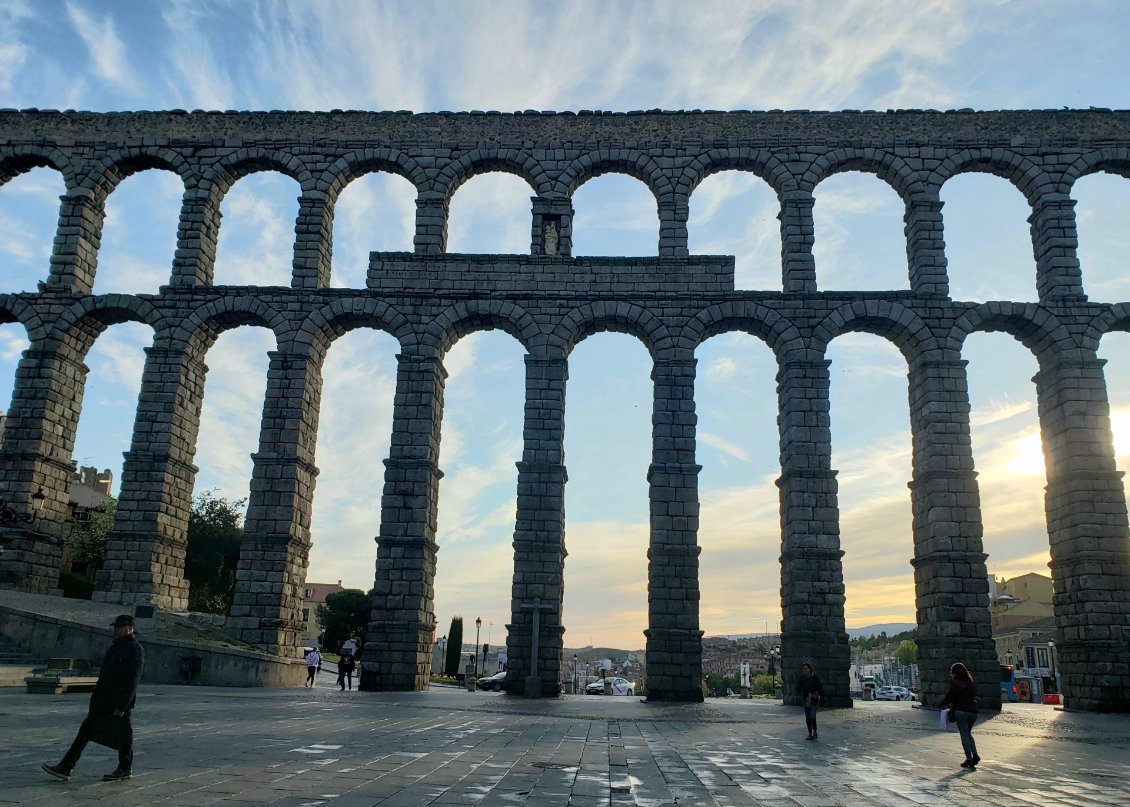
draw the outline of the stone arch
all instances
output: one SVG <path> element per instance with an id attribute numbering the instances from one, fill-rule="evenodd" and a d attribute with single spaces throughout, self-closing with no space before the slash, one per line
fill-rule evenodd
<path id="1" fill-rule="evenodd" d="M 1085 358 L 1078 343 L 1061 321 L 1046 308 L 1034 303 L 988 302 L 973 307 L 957 318 L 944 340 L 944 348 L 953 355 L 959 355 L 962 351 L 965 340 L 971 333 L 979 331 L 999 331 L 1009 333 L 1033 353 L 1042 367 L 1049 361 L 1060 359 L 1078 360 Z"/>
<path id="2" fill-rule="evenodd" d="M 751 301 L 732 301 L 713 305 L 700 311 L 694 318 L 684 325 L 677 339 L 681 350 L 692 352 L 708 339 L 724 333 L 738 331 L 748 333 L 762 340 L 773 351 L 779 362 L 783 357 L 803 355 L 805 342 L 796 324 L 775 310 Z"/>
<path id="3" fill-rule="evenodd" d="M 1101 340 L 1109 333 L 1113 331 L 1121 331 L 1130 332 L 1130 303 L 1119 303 L 1105 309 L 1088 323 L 1079 340 L 1081 349 L 1094 353 L 1098 350 Z"/>
<path id="4" fill-rule="evenodd" d="M 316 180 L 301 159 L 296 156 L 281 151 L 258 148 L 243 148 L 212 165 L 204 173 L 199 184 L 210 193 L 215 203 L 219 204 L 223 197 L 236 181 L 253 173 L 268 171 L 278 172 L 296 181 L 303 191 L 316 185 Z"/>
<path id="5" fill-rule="evenodd" d="M 798 189 L 797 180 L 780 158 L 768 150 L 745 147 L 713 148 L 694 158 L 683 170 L 676 183 L 675 192 L 677 196 L 684 194 L 689 197 L 703 180 L 714 174 L 724 171 L 735 170 L 754 174 L 766 182 L 780 198 L 785 193 Z"/>
<path id="6" fill-rule="evenodd" d="M 589 180 L 606 173 L 623 173 L 641 181 L 648 187 L 657 200 L 668 196 L 674 189 L 672 179 L 651 156 L 635 150 L 623 148 L 603 148 L 580 156 L 563 171 L 558 181 L 558 187 L 571 197 L 579 187 Z"/>
<path id="7" fill-rule="evenodd" d="M 191 351 L 203 355 L 220 334 L 228 330 L 246 325 L 268 328 L 272 331 L 278 345 L 292 338 L 293 324 L 280 312 L 254 295 L 241 295 L 237 297 L 226 296 L 208 302 L 191 312 L 182 320 L 170 328 L 169 338 L 173 341 L 187 345 Z"/>
<path id="8" fill-rule="evenodd" d="M 412 324 L 405 315 L 392 305 L 381 300 L 364 298 L 347 300 L 337 300 L 310 313 L 299 326 L 291 342 L 299 352 L 324 357 L 329 347 L 336 339 L 353 330 L 367 328 L 383 331 L 395 337 L 402 347 L 416 341 L 416 334 Z"/>
<path id="9" fill-rule="evenodd" d="M 34 342 L 40 341 L 46 337 L 48 328 L 40 316 L 38 311 L 19 295 L 11 294 L 0 295 L 0 324 L 18 323 L 24 327 L 28 340 Z"/>
<path id="10" fill-rule="evenodd" d="M 110 294 L 96 297 L 84 297 L 65 311 L 54 325 L 52 336 L 62 342 L 72 342 L 81 355 L 85 355 L 93 345 L 95 340 L 110 326 L 126 322 L 136 322 L 150 326 L 155 332 L 163 326 L 164 318 L 161 312 L 151 301 L 126 294 Z"/>
<path id="11" fill-rule="evenodd" d="M 396 149 L 390 148 L 374 148 L 349 153 L 341 156 L 322 172 L 314 181 L 314 190 L 324 193 L 328 199 L 334 202 L 349 183 L 368 174 L 381 172 L 393 174 L 405 178 L 415 186 L 418 193 L 426 189 L 430 183 L 427 173 L 414 158 Z"/>
<path id="12" fill-rule="evenodd" d="M 834 338 L 849 332 L 868 332 L 889 340 L 900 350 L 909 365 L 920 359 L 941 359 L 942 346 L 927 324 L 913 311 L 896 302 L 884 300 L 859 300 L 842 305 L 826 315 L 813 332 L 811 339 L 812 350 L 823 355 Z"/>
<path id="13" fill-rule="evenodd" d="M 936 194 L 945 182 L 959 174 L 980 172 L 989 173 L 1007 180 L 1023 194 L 1033 207 L 1040 196 L 1055 191 L 1055 184 L 1051 176 L 1045 169 L 1026 157 L 1006 149 L 985 147 L 978 149 L 967 149 L 949 156 L 931 172 L 927 183 Z"/>
<path id="14" fill-rule="evenodd" d="M 1081 155 L 1063 171 L 1061 182 L 1057 190 L 1066 195 L 1071 193 L 1075 182 L 1082 177 L 1099 172 L 1109 172 L 1130 180 L 1130 148 L 1124 147 L 1108 147 Z"/>
<path id="15" fill-rule="evenodd" d="M 433 180 L 432 188 L 449 202 L 458 188 L 472 177 L 486 173 L 501 172 L 512 174 L 524 180 L 538 196 L 552 195 L 553 185 L 544 168 L 530 153 L 514 148 L 504 148 L 490 149 L 478 148 L 461 155 L 447 163 L 438 177 Z"/>
<path id="16" fill-rule="evenodd" d="M 73 169 L 71 161 L 67 154 L 58 148 L 22 145 L 0 152 L 0 188 L 12 179 L 37 167 L 53 168 L 61 173 L 68 188 L 73 185 Z"/>
<path id="17" fill-rule="evenodd" d="M 136 147 L 112 151 L 97 163 L 90 166 L 79 183 L 81 187 L 96 191 L 100 199 L 104 200 L 123 180 L 136 173 L 153 169 L 170 171 L 180 178 L 185 189 L 192 187 L 197 183 L 197 174 L 194 166 L 179 152 L 166 148 L 144 148 Z"/>
<path id="18" fill-rule="evenodd" d="M 677 353 L 677 347 L 667 328 L 656 316 L 646 309 L 633 303 L 608 301 L 589 303 L 567 312 L 549 333 L 544 348 L 548 351 L 557 351 L 567 356 L 580 341 L 595 333 L 605 331 L 627 333 L 641 340 L 654 360 Z"/>
<path id="19" fill-rule="evenodd" d="M 461 302 L 443 311 L 430 322 L 420 340 L 422 344 L 432 347 L 440 357 L 444 356 L 457 341 L 471 332 L 499 329 L 514 337 L 529 353 L 532 340 L 540 334 L 541 328 L 530 313 L 515 303 L 504 300 L 477 300 Z"/>
<path id="20" fill-rule="evenodd" d="M 835 174 L 857 171 L 874 175 L 893 189 L 905 203 L 913 198 L 926 195 L 926 185 L 921 174 L 909 166 L 904 159 L 888 152 L 877 152 L 873 149 L 856 149 L 840 148 L 825 153 L 813 160 L 798 183 L 802 190 L 813 191 L 820 182 Z"/>

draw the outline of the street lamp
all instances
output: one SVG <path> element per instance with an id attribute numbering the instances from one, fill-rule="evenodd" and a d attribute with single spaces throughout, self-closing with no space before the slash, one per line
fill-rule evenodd
<path id="1" fill-rule="evenodd" d="M 20 522 L 31 523 L 37 518 L 40 510 L 46 498 L 42 485 L 31 497 L 31 508 L 27 513 L 19 514 L 2 499 L 0 499 L 0 525 L 13 525 Z"/>
<path id="2" fill-rule="evenodd" d="M 480 640 L 481 618 L 477 617 L 475 621 L 476 627 L 476 644 L 474 668 L 474 673 L 477 678 L 478 674 L 478 657 Z"/>
<path id="3" fill-rule="evenodd" d="M 441 664 L 440 675 L 446 675 L 446 644 L 447 638 L 445 633 L 441 638 Z"/>
<path id="4" fill-rule="evenodd" d="M 573 694 L 577 694 L 578 692 L 577 670 L 578 666 L 578 656 L 575 652 L 572 659 L 573 663 Z"/>
<path id="5" fill-rule="evenodd" d="M 1055 687 L 1055 692 L 1059 693 L 1060 688 L 1059 688 L 1055 665 L 1055 644 L 1053 640 L 1049 640 L 1048 645 L 1049 661 L 1051 669 L 1051 676 L 1053 684 Z"/>

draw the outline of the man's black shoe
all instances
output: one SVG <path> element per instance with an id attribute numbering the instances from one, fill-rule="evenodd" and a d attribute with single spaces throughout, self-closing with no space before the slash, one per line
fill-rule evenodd
<path id="1" fill-rule="evenodd" d="M 121 781 L 130 779 L 132 775 L 132 771 L 123 771 L 118 769 L 110 773 L 106 774 L 102 777 L 104 781 Z"/>
<path id="2" fill-rule="evenodd" d="M 41 767 L 47 773 L 53 777 L 64 781 L 68 780 L 71 774 L 71 771 L 45 763 L 43 763 Z"/>

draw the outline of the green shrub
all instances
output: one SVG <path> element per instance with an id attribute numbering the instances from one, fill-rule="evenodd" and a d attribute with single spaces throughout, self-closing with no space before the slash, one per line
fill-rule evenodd
<path id="1" fill-rule="evenodd" d="M 93 582 L 82 575 L 71 573 L 64 573 L 60 575 L 59 585 L 63 592 L 63 596 L 67 598 L 91 600 L 93 590 Z"/>

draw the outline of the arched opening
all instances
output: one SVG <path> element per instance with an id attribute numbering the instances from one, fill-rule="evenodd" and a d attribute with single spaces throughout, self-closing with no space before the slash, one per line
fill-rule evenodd
<path id="1" fill-rule="evenodd" d="M 1117 469 L 1124 473 L 1130 472 L 1130 333 L 1123 331 L 1115 331 L 1104 335 L 1099 345 L 1098 356 L 1107 362 L 1104 369 L 1110 413 L 1111 429 Z"/>
<path id="2" fill-rule="evenodd" d="M 655 256 L 658 251 L 659 219 L 656 199 L 645 183 L 625 174 L 609 173 L 589 179 L 573 193 L 572 202 L 574 211 L 573 234 L 573 256 Z"/>
<path id="3" fill-rule="evenodd" d="M 696 462 L 703 467 L 699 475 L 700 625 L 705 637 L 758 633 L 776 634 L 780 624 L 780 497 L 775 481 L 780 474 L 776 384 L 777 363 L 774 354 L 759 338 L 743 333 L 728 333 L 708 339 L 698 348 L 695 399 L 698 420 Z"/>
<path id="4" fill-rule="evenodd" d="M 695 189 L 689 200 L 688 247 L 690 254 L 718 254 L 735 256 L 735 288 L 779 291 L 782 285 L 780 224 L 778 218 L 780 203 L 774 190 L 761 178 L 745 171 L 727 170 L 709 176 Z"/>
<path id="5" fill-rule="evenodd" d="M 370 251 L 412 252 L 415 226 L 416 188 L 406 179 L 396 174 L 373 172 L 353 180 L 343 189 L 334 206 L 333 225 L 333 248 L 331 286 L 343 288 L 365 288 Z"/>
<path id="6" fill-rule="evenodd" d="M 368 593 L 373 585 L 372 573 L 376 551 L 374 540 L 380 530 L 380 505 L 390 441 L 399 344 L 394 337 L 380 330 L 356 329 L 337 338 L 330 347 L 322 367 L 322 392 L 319 412 L 316 463 L 319 470 L 311 507 L 311 545 L 305 589 L 314 589 L 318 583 L 332 591 L 335 584 Z M 304 645 L 315 645 L 321 632 L 312 603 L 306 603 L 304 617 L 307 629 Z"/>
<path id="7" fill-rule="evenodd" d="M 525 385 L 524 350 L 514 338 L 500 330 L 466 334 L 446 354 L 443 364 L 449 375 L 445 386 L 440 461 L 444 476 L 440 481 L 437 532 L 438 554 L 434 606 L 437 641 L 449 631 L 453 616 L 463 616 L 463 641 L 467 651 L 474 653 L 476 618 L 481 618 L 475 668 L 479 675 L 492 674 L 506 667 L 506 626 L 510 620 L 514 559 L 513 538 L 515 529 L 517 462 L 522 459 Z"/>
<path id="8" fill-rule="evenodd" d="M 648 621 L 648 596 L 649 492 L 646 477 L 651 458 L 652 362 L 648 352 L 636 338 L 622 334 L 598 333 L 583 340 L 570 354 L 565 421 L 565 460 L 569 475 L 565 496 L 567 558 L 564 587 L 565 646 L 589 663 L 588 673 L 599 674 L 593 664 L 603 658 L 599 651 L 610 648 L 632 654 L 643 649 Z"/>
<path id="9" fill-rule="evenodd" d="M 821 290 L 879 290 L 910 289 L 903 218 L 905 206 L 896 191 L 873 174 L 851 171 L 832 175 L 822 180 L 814 190 L 815 204 L 813 210 L 814 241 L 813 250 L 818 286 Z"/>
<path id="10" fill-rule="evenodd" d="M 65 529 L 60 585 L 66 596 L 88 599 L 92 592 L 95 573 L 102 565 L 105 538 L 113 523 L 125 454 L 130 449 L 145 359 L 145 350 L 153 341 L 152 328 L 140 323 L 129 322 L 109 327 L 101 333 L 87 354 L 84 362 L 89 369 L 86 379 L 72 457 L 77 469 L 70 485 L 71 518 Z"/>
<path id="11" fill-rule="evenodd" d="M 36 292 L 38 282 L 45 282 L 50 272 L 50 261 L 60 213 L 60 197 L 66 193 L 65 183 L 60 173 L 52 168 L 38 167 L 23 173 L 0 186 L 0 231 L 6 235 L 0 242 L 0 260 L 5 270 L 0 274 L 0 293 Z"/>
<path id="12" fill-rule="evenodd" d="M 874 675 L 899 646 L 898 635 L 916 628 L 915 583 L 909 563 L 914 554 L 911 501 L 906 487 L 912 473 L 912 448 L 909 419 L 906 359 L 890 340 L 868 333 L 846 333 L 829 344 L 832 465 L 837 475 L 845 596 L 845 622 L 850 636 L 880 636 L 879 642 L 853 644 L 851 689 L 862 689 L 861 675 Z M 902 669 L 888 684 L 909 686 L 909 669 Z"/>
<path id="13" fill-rule="evenodd" d="M 1044 491 L 1047 481 L 1035 386 L 1030 379 L 1039 371 L 1038 361 L 1027 348 L 1008 333 L 976 333 L 967 336 L 962 353 L 966 359 L 971 410 L 971 441 L 980 494 L 985 553 L 991 582 L 990 607 L 994 635 L 1027 621 L 1054 616 L 1051 610 L 1050 545 L 1045 514 Z M 999 583 L 1031 574 L 1040 576 L 1047 597 L 1025 602 L 1009 602 L 1005 596 L 1009 587 Z"/>
<path id="14" fill-rule="evenodd" d="M 178 222 L 184 188 L 181 180 L 174 172 L 154 169 L 140 172 L 127 177 L 108 195 L 93 290 L 95 294 L 114 293 L 138 294 L 158 292 L 161 286 L 169 283 L 173 258 L 177 245 Z"/>
<path id="15" fill-rule="evenodd" d="M 1130 300 L 1130 275 L 1127 258 L 1130 253 L 1130 233 L 1126 225 L 1130 218 L 1130 179 L 1110 173 L 1100 172 L 1080 178 L 1074 184 L 1071 195 L 1077 202 L 1075 210 L 1078 236 L 1078 253 L 1085 292 L 1091 301 L 1112 303 Z"/>
<path id="16" fill-rule="evenodd" d="M 278 172 L 266 171 L 243 177 L 231 187 L 221 202 L 222 222 L 219 229 L 213 285 L 267 286 L 289 287 L 291 283 L 295 229 L 298 212 L 299 185 L 296 181 Z"/>
<path id="17" fill-rule="evenodd" d="M 990 300 L 1024 302 L 1037 301 L 1035 261 L 1028 220 L 1032 210 L 1022 193 L 1006 180 L 987 173 L 972 172 L 957 175 L 945 182 L 940 192 L 943 209 L 945 247 L 951 296 L 954 300 L 981 302 Z"/>
<path id="18" fill-rule="evenodd" d="M 26 331 L 20 323 L 0 323 L 0 407 L 0 415 L 7 413 L 12 399 L 18 365 L 23 353 L 30 345 Z"/>
<path id="19" fill-rule="evenodd" d="M 258 448 L 269 361 L 267 353 L 275 349 L 275 337 L 268 328 L 244 326 L 223 332 L 207 352 L 206 361 L 209 369 L 206 380 L 194 463 L 199 467 L 194 486 L 194 505 L 199 513 L 201 496 L 225 501 L 224 509 L 238 513 L 238 526 L 242 528 L 253 469 L 252 455 Z M 200 574 L 205 583 L 192 579 L 192 570 L 197 564 L 191 539 L 186 556 L 186 578 L 190 581 L 189 610 L 223 611 L 225 601 L 217 596 L 230 591 L 229 586 L 234 586 L 234 567 L 238 557 L 225 552 L 222 571 L 213 575 L 214 568 Z M 225 600 L 230 604 L 230 592 Z"/>
<path id="20" fill-rule="evenodd" d="M 494 172 L 473 176 L 455 192 L 449 204 L 447 251 L 451 253 L 496 254 L 529 254 L 531 233 L 531 202 L 532 190 L 529 184 L 519 177 L 508 173 Z"/>

